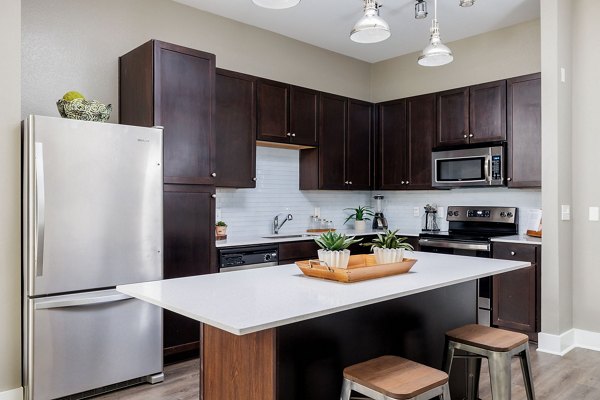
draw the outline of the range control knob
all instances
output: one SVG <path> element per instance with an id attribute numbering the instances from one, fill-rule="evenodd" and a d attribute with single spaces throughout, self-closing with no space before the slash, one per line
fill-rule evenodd
<path id="1" fill-rule="evenodd" d="M 267 262 L 271 260 L 272 259 L 271 254 L 265 254 L 264 257 L 264 261 L 268 261 Z"/>
<path id="2" fill-rule="evenodd" d="M 512 218 L 513 217 L 513 213 L 512 212 L 508 212 L 507 215 L 507 217 Z"/>
<path id="3" fill-rule="evenodd" d="M 459 216 L 459 212 L 458 211 L 454 211 L 453 214 L 455 216 Z"/>
<path id="4" fill-rule="evenodd" d="M 505 212 L 501 212 L 500 215 L 502 218 L 506 217 L 507 216 Z"/>

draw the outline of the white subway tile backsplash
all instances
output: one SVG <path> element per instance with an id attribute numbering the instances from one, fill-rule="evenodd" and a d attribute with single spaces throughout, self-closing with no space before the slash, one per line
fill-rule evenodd
<path id="1" fill-rule="evenodd" d="M 281 233 L 305 230 L 315 207 L 320 207 L 322 217 L 333 221 L 336 228 L 342 228 L 347 214 L 343 209 L 367 204 L 374 205 L 373 195 L 380 193 L 385 196 L 384 211 L 391 228 L 410 230 L 421 229 L 423 222 L 423 206 L 428 203 L 443 207 L 451 205 L 514 206 L 520 208 L 520 221 L 525 218 L 528 209 L 541 207 L 541 190 L 519 190 L 503 188 L 468 189 L 420 191 L 383 191 L 379 192 L 359 191 L 300 191 L 298 182 L 299 170 L 299 151 L 293 150 L 257 147 L 257 184 L 255 189 L 217 189 L 217 207 L 220 211 L 222 219 L 228 224 L 230 233 L 238 235 L 253 234 L 270 234 L 273 217 L 279 213 L 291 213 L 294 217 L 294 221 L 288 221 L 282 229 Z M 414 207 L 419 207 L 421 212 L 419 217 L 414 217 Z M 441 218 L 440 223 L 445 226 Z"/>

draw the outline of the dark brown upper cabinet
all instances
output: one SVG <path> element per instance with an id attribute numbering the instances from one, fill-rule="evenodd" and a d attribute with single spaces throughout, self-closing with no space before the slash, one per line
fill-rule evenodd
<path id="1" fill-rule="evenodd" d="M 458 145 L 472 143 L 480 143 L 506 140 L 506 81 L 502 80 L 469 87 L 441 92 L 437 94 L 437 125 L 436 146 Z"/>
<path id="2" fill-rule="evenodd" d="M 433 147 L 435 131 L 435 116 L 436 98 L 434 94 L 415 97 L 387 102 L 379 105 L 379 136 L 378 189 L 387 190 L 431 189 L 431 151 Z"/>
<path id="3" fill-rule="evenodd" d="M 369 190 L 372 186 L 373 115 L 371 103 L 326 93 L 321 93 L 319 111 L 319 149 L 302 150 L 300 156 L 300 189 L 307 190 Z"/>
<path id="4" fill-rule="evenodd" d="M 152 40 L 121 57 L 119 61 L 119 77 L 120 123 L 142 126 L 164 126 L 164 183 L 195 184 L 214 184 L 216 175 L 215 168 L 215 148 L 214 125 L 215 101 L 215 55 L 155 40 Z"/>
<path id="5" fill-rule="evenodd" d="M 507 179 L 509 187 L 541 187 L 541 79 L 539 73 L 507 80 L 507 137 L 508 141 L 507 160 Z"/>
<path id="6" fill-rule="evenodd" d="M 242 188 L 256 188 L 256 78 L 248 75 L 221 69 L 216 70 L 216 108 L 215 121 L 216 151 L 220 156 L 216 158 L 216 187 Z"/>
<path id="7" fill-rule="evenodd" d="M 257 119 L 257 139 L 263 141 L 304 146 L 316 146 L 318 142 L 318 116 L 319 92 L 309 89 L 290 85 L 285 83 L 259 78 L 257 90 L 257 102 L 258 106 Z"/>

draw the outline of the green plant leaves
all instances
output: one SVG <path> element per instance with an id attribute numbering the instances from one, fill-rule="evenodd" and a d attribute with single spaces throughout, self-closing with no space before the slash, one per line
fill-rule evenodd
<path id="1" fill-rule="evenodd" d="M 368 206 L 359 206 L 356 208 L 347 208 L 343 209 L 346 210 L 354 211 L 347 218 L 344 223 L 345 224 L 349 221 L 353 219 L 359 221 L 366 220 L 370 220 L 369 216 L 370 217 L 374 216 L 374 214 L 372 210 L 372 207 Z"/>
<path id="2" fill-rule="evenodd" d="M 401 237 L 397 236 L 398 229 L 394 231 L 388 230 L 381 234 L 377 234 L 377 238 L 376 238 L 370 243 L 364 243 L 360 245 L 365 246 L 370 246 L 372 250 L 377 247 L 377 248 L 390 249 L 402 249 L 410 251 L 415 250 L 411 244 L 404 242 L 408 239 L 405 237 Z"/>
<path id="3" fill-rule="evenodd" d="M 330 231 L 332 232 L 327 232 L 314 239 L 317 244 L 321 249 L 334 251 L 347 249 L 351 245 L 359 242 L 363 239 L 355 239 L 355 237 L 347 237 L 346 235 Z"/>

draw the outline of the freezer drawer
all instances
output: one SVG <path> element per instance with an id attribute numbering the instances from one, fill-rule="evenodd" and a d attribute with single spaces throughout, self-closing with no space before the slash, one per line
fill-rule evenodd
<path id="1" fill-rule="evenodd" d="M 27 309 L 24 373 L 25 388 L 28 400 L 42 400 L 53 399 L 129 380 L 162 372 L 162 312 L 160 308 L 112 290 L 100 291 L 28 300 Z"/>

